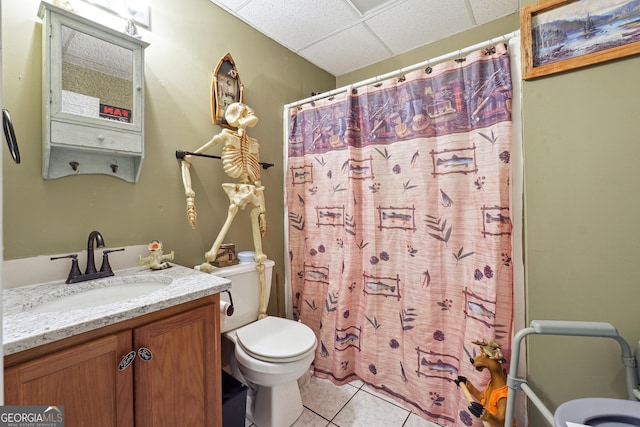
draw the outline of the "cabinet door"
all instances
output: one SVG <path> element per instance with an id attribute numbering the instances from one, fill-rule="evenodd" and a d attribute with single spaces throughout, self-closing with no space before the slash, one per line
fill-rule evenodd
<path id="1" fill-rule="evenodd" d="M 134 348 L 145 352 L 147 348 L 151 357 L 148 361 L 136 356 L 134 385 L 135 393 L 135 418 L 136 426 L 170 427 L 181 426 L 198 427 L 221 426 L 221 393 L 219 347 L 220 335 L 217 317 L 219 312 L 216 304 L 211 304 L 143 326 L 134 330 Z"/>
<path id="2" fill-rule="evenodd" d="M 56 405 L 64 407 L 65 427 L 103 426 L 108 427 L 133 427 L 132 367 L 122 371 L 117 370 L 120 360 L 131 348 L 131 331 L 124 331 L 23 363 L 5 370 L 5 405 L 32 405 L 41 406 Z"/>

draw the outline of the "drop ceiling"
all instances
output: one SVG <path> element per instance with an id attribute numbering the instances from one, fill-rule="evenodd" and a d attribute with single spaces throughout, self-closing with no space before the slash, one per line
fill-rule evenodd
<path id="1" fill-rule="evenodd" d="M 514 13 L 519 10 L 519 0 L 210 0 L 267 36 L 335 76 L 340 76 L 386 59 Z"/>

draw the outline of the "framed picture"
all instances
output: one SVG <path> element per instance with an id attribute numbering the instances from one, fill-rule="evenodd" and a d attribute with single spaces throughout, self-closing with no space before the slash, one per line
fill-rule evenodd
<path id="1" fill-rule="evenodd" d="M 214 71 L 212 80 L 211 97 L 211 102 L 212 122 L 228 128 L 232 128 L 225 119 L 225 113 L 228 106 L 235 102 L 244 102 L 243 97 L 243 87 L 241 83 L 240 76 L 237 70 L 233 59 L 228 52 L 219 62 Z"/>
<path id="2" fill-rule="evenodd" d="M 640 4 L 634 0 L 542 0 L 531 5 L 523 7 L 520 14 L 523 76 L 525 80 L 594 64 L 635 54 L 640 52 Z"/>
<path id="3" fill-rule="evenodd" d="M 86 2 L 97 6 L 111 13 L 124 19 L 131 17 L 137 25 L 139 25 L 147 29 L 151 29 L 151 9 L 149 0 L 85 0 Z"/>

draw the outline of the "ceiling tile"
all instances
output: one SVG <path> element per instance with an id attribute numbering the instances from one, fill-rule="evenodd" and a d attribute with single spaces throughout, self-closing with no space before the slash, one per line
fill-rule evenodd
<path id="1" fill-rule="evenodd" d="M 519 5 L 518 1 L 510 0 L 469 0 L 476 20 L 476 23 L 480 25 L 497 19 L 504 16 L 517 12 L 519 9 Z"/>
<path id="2" fill-rule="evenodd" d="M 323 69 L 337 76 L 350 72 L 467 30 L 517 12 L 520 0 L 273 0 L 210 0 L 264 34 Z"/>
<path id="3" fill-rule="evenodd" d="M 255 0 L 238 10 L 240 14 L 248 23 L 277 41 L 282 43 L 293 49 L 298 50 L 319 39 L 339 29 L 353 24 L 358 18 L 355 11 L 341 0 L 326 0 L 313 2 L 284 0 Z"/>
<path id="4" fill-rule="evenodd" d="M 366 23 L 395 54 L 399 54 L 462 31 L 471 27 L 472 22 L 465 5 L 464 0 L 410 0 L 366 20 Z"/>
<path id="5" fill-rule="evenodd" d="M 393 0 L 350 0 L 353 5 L 364 15 L 378 9 L 386 4 L 395 2 Z"/>
<path id="6" fill-rule="evenodd" d="M 338 76 L 393 56 L 362 24 L 336 34 L 311 46 L 300 51 L 301 55 L 332 74 Z"/>

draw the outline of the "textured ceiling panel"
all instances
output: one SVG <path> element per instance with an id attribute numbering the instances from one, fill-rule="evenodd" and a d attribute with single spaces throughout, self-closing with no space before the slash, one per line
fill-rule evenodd
<path id="1" fill-rule="evenodd" d="M 507 15 L 518 12 L 519 8 L 518 3 L 511 0 L 473 0 L 471 3 L 472 10 L 478 24 L 483 24 Z"/>
<path id="2" fill-rule="evenodd" d="M 338 33 L 311 46 L 300 51 L 301 56 L 336 76 L 341 75 L 358 68 L 375 63 L 393 56 L 364 25 L 359 25 Z"/>
<path id="3" fill-rule="evenodd" d="M 463 0 L 410 0 L 400 5 L 388 10 L 366 21 L 367 24 L 395 54 L 399 54 L 464 30 L 471 26 L 471 21 Z"/>
<path id="4" fill-rule="evenodd" d="M 334 75 L 339 76 L 394 56 L 470 29 L 474 27 L 517 12 L 519 8 L 519 0 L 211 0 L 267 36 Z"/>
<path id="5" fill-rule="evenodd" d="M 373 12 L 377 9 L 381 8 L 387 4 L 394 3 L 398 2 L 394 0 L 351 0 L 352 4 L 364 15 Z"/>
<path id="6" fill-rule="evenodd" d="M 286 42 L 293 50 L 298 50 L 319 39 L 331 33 L 352 23 L 357 17 L 355 10 L 340 0 L 307 1 L 275 0 L 253 1 L 240 9 L 240 12 L 246 21 L 278 42 Z"/>

